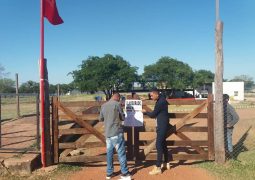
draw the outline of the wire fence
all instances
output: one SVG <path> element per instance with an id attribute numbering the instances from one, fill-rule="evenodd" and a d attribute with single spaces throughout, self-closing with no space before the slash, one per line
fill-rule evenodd
<path id="1" fill-rule="evenodd" d="M 20 136 L 20 141 L 23 141 L 26 136 L 23 132 L 31 133 L 31 137 L 34 136 L 35 144 L 31 145 L 39 149 L 40 135 L 39 111 L 39 98 L 38 94 L 14 94 L 0 93 L 0 148 L 11 147 L 15 144 L 19 144 L 18 140 Z M 14 140 L 12 139 L 16 139 L 15 143 L 10 141 Z M 24 142 L 29 140 L 29 139 Z"/>
<path id="2" fill-rule="evenodd" d="M 233 160 L 238 159 L 238 156 L 242 153 L 244 153 L 250 151 L 255 150 L 255 140 L 254 142 L 255 134 L 255 128 L 254 130 L 255 124 L 255 108 L 253 104 L 253 100 L 255 96 L 247 99 L 246 100 L 245 102 L 228 102 L 228 97 L 226 94 L 223 99 L 224 117 L 224 130 L 225 150 L 226 160 Z"/>
<path id="3" fill-rule="evenodd" d="M 39 102 L 38 94 L 18 94 L 20 95 L 12 94 L 0 94 L 1 98 L 1 111 L 2 109 L 1 117 L 2 121 L 13 119 L 25 116 L 34 115 L 36 115 L 37 111 L 36 107 Z"/>

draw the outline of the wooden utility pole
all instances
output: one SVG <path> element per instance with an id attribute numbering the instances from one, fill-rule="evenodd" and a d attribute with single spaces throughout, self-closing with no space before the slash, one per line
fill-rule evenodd
<path id="1" fill-rule="evenodd" d="M 60 99 L 60 84 L 58 84 L 57 87 L 57 95 L 59 101 Z"/>
<path id="2" fill-rule="evenodd" d="M 18 119 L 20 116 L 20 109 L 19 94 L 19 90 L 18 77 L 18 73 L 15 74 L 16 78 L 16 110 L 17 114 L 16 115 Z"/>
<path id="3" fill-rule="evenodd" d="M 215 127 L 214 125 L 215 143 L 215 161 L 218 163 L 223 164 L 225 161 L 225 151 L 224 140 L 225 142 L 224 133 L 224 120 L 223 99 L 223 71 L 224 67 L 223 58 L 223 45 L 222 41 L 223 29 L 223 23 L 220 19 L 219 14 L 219 0 L 216 0 L 216 16 L 215 37 L 215 51 L 216 56 L 215 77 L 215 100 L 214 117 L 214 121 Z"/>

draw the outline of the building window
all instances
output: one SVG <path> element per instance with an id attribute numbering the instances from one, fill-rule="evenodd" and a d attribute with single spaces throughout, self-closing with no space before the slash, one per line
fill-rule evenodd
<path id="1" fill-rule="evenodd" d="M 238 96 L 238 91 L 234 91 L 234 96 Z"/>

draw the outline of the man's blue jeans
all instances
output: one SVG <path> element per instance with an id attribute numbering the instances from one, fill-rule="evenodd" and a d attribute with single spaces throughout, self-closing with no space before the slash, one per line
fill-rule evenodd
<path id="1" fill-rule="evenodd" d="M 232 136 L 233 132 L 233 128 L 227 128 L 227 149 L 229 153 L 232 153 L 233 151 Z"/>
<path id="2" fill-rule="evenodd" d="M 125 142 L 123 133 L 120 133 L 119 135 L 107 138 L 106 137 L 107 155 L 107 175 L 111 175 L 114 172 L 113 161 L 114 148 L 115 148 L 118 155 L 118 157 L 121 169 L 121 173 L 124 174 L 128 173 L 127 161 L 126 156 L 125 146 Z"/>

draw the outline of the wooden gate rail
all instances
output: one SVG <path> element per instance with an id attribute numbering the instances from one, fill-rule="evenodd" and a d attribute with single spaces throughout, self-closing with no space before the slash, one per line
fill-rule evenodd
<path id="1" fill-rule="evenodd" d="M 87 162 L 106 161 L 106 155 L 90 156 L 85 155 L 71 156 L 66 156 L 72 151 L 78 148 L 85 148 L 105 147 L 105 138 L 102 134 L 103 128 L 103 123 L 98 123 L 98 113 L 94 113 L 93 110 L 98 109 L 104 102 L 88 102 L 90 101 L 82 102 L 59 102 L 56 96 L 52 98 L 52 134 L 54 158 L 54 163 L 63 162 Z M 170 146 L 170 152 L 176 151 L 174 147 L 186 147 L 188 154 L 172 154 L 170 158 L 174 160 L 214 160 L 213 109 L 213 99 L 211 95 L 205 100 L 177 100 L 169 99 L 168 101 L 170 105 L 196 105 L 197 107 L 189 113 L 169 113 L 170 120 L 175 118 L 180 119 L 168 132 L 167 136 L 175 135 L 181 140 L 167 140 L 167 146 Z M 140 140 L 140 133 L 156 132 L 156 128 L 151 126 L 146 125 L 143 127 L 135 127 L 132 133 L 132 127 L 125 127 L 124 129 L 126 137 L 127 156 L 129 160 L 156 160 L 156 154 L 155 147 L 156 139 L 148 140 Z M 185 132 L 192 132 L 197 133 L 202 132 L 208 134 L 208 140 L 193 140 L 185 134 Z M 64 120 L 67 122 L 73 122 L 79 125 L 78 127 L 67 129 L 59 129 L 59 120 Z M 78 135 L 80 136 L 75 142 L 59 142 L 59 138 L 67 135 Z M 70 107 L 89 107 L 83 115 L 78 115 L 71 111 Z M 193 117 L 201 121 L 207 121 L 207 126 L 199 127 L 201 126 L 194 126 L 197 122 L 189 122 Z M 154 101 L 143 101 L 144 109 L 151 110 L 149 106 L 154 105 Z M 92 135 L 96 136 L 101 142 L 87 142 L 87 139 Z M 144 120 L 146 121 L 151 119 L 145 115 Z M 58 114 L 60 110 L 65 114 Z M 144 150 L 139 148 L 144 145 Z M 93 121 L 95 125 L 90 125 Z M 117 159 L 116 154 L 113 158 Z M 62 151 L 61 154 L 58 152 Z"/>
<path id="2" fill-rule="evenodd" d="M 183 141 L 167 141 L 167 146 L 191 146 L 198 154 L 173 154 L 171 158 L 175 160 L 187 160 L 191 159 L 196 160 L 200 159 L 203 160 L 214 160 L 214 150 L 213 127 L 213 104 L 212 95 L 210 95 L 207 100 L 200 101 L 194 100 L 191 101 L 189 100 L 180 101 L 172 100 L 167 101 L 172 104 L 174 103 L 180 105 L 186 104 L 199 105 L 198 107 L 194 109 L 191 113 L 187 114 L 183 113 L 178 113 L 174 114 L 170 113 L 170 117 L 175 118 L 181 118 L 181 120 L 174 125 L 168 132 L 167 137 L 168 137 L 174 134 Z M 139 145 L 147 145 L 142 151 L 138 150 L 137 159 L 146 159 L 148 160 L 151 159 L 156 158 L 156 154 L 149 154 L 155 150 L 156 139 L 148 141 L 139 141 L 139 134 L 137 142 L 139 142 L 135 146 L 139 149 Z M 182 132 L 208 132 L 208 141 L 193 141 Z M 194 123 L 190 125 L 188 122 L 194 118 L 207 118 L 207 127 L 191 127 Z M 137 133 L 142 132 L 155 132 L 155 128 L 151 127 L 145 127 L 144 129 L 138 128 L 136 129 Z M 149 105 L 154 104 L 150 101 L 142 104 Z M 201 113 L 206 107 L 207 109 L 207 113 Z M 204 147 L 208 148 L 206 151 Z M 146 108 L 149 109 L 151 108 Z"/>

